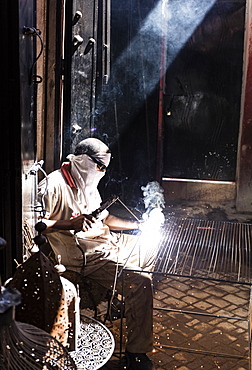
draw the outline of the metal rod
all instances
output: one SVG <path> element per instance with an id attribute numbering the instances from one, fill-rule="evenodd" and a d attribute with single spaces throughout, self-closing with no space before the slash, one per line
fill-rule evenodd
<path id="1" fill-rule="evenodd" d="M 128 207 L 124 204 L 120 198 L 116 199 L 121 203 L 130 214 L 138 221 L 140 221 L 140 220 Z"/>
<path id="2" fill-rule="evenodd" d="M 249 282 L 229 280 L 226 279 L 224 280 L 220 278 L 217 278 L 205 276 L 199 276 L 193 275 L 195 276 L 190 276 L 187 274 L 170 273 L 166 273 L 162 271 L 152 271 L 144 270 L 144 269 L 140 271 L 143 273 L 150 273 L 153 275 L 161 275 L 165 277 L 168 276 L 174 276 L 178 277 L 194 279 L 210 281 L 222 282 L 236 284 L 240 285 L 251 286 L 251 282 Z M 129 269 L 125 268 L 124 271 L 132 271 L 132 269 Z"/>
<path id="3" fill-rule="evenodd" d="M 121 360 L 122 352 L 122 345 L 123 329 L 123 310 L 121 309 L 120 326 L 120 339 L 119 346 L 120 358 Z M 122 301 L 122 306 L 123 308 L 125 304 L 124 297 L 124 273 L 122 273 L 121 275 L 122 281 L 121 279 L 122 283 L 122 288 L 121 292 L 122 294 L 122 298 L 121 303 Z"/>
<path id="4" fill-rule="evenodd" d="M 168 349 L 175 349 L 181 351 L 189 352 L 194 353 L 194 352 L 200 354 L 204 355 L 208 355 L 218 357 L 224 357 L 240 359 L 248 360 L 248 356 L 245 356 L 221 353 L 210 351 L 206 351 L 195 349 L 182 347 L 176 346 L 171 346 L 163 344 L 161 344 L 160 347 Z"/>
<path id="5" fill-rule="evenodd" d="M 158 311 L 174 312 L 183 314 L 194 315 L 203 316 L 220 318 L 224 318 L 229 320 L 233 320 L 248 321 L 248 318 L 234 317 L 222 315 L 215 314 L 211 314 L 204 312 L 189 311 L 185 310 L 173 309 L 158 307 L 153 307 L 153 310 Z"/>

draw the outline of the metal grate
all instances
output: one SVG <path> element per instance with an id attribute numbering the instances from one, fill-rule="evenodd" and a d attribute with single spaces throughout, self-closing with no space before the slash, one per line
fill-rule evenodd
<path id="1" fill-rule="evenodd" d="M 251 283 L 251 247 L 252 225 L 248 224 L 222 221 L 215 221 L 174 217 L 167 219 L 162 229 L 157 258 L 155 268 L 155 272 L 159 272 L 165 274 L 173 274 L 183 276 L 201 277 L 205 278 L 245 283 Z"/>

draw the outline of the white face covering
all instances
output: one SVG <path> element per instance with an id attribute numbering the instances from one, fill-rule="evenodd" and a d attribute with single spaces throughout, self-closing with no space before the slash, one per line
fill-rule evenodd
<path id="1" fill-rule="evenodd" d="M 101 198 L 99 193 L 97 187 L 101 178 L 105 175 L 105 171 L 99 171 L 96 163 L 86 154 L 76 155 L 71 154 L 67 157 L 71 163 L 71 173 L 76 183 L 78 190 L 78 201 L 80 204 L 83 213 L 90 213 L 99 207 L 101 202 Z M 105 164 L 106 168 L 108 166 L 110 161 L 111 155 L 110 153 L 98 153 L 93 156 Z"/>

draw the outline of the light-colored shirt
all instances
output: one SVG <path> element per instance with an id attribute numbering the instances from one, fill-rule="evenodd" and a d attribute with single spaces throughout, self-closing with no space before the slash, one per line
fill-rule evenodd
<path id="1" fill-rule="evenodd" d="M 83 252 L 85 255 L 87 264 L 84 269 L 84 274 L 87 275 L 101 266 L 107 263 L 107 257 L 116 258 L 116 238 L 110 232 L 108 226 L 104 224 L 102 220 L 109 214 L 106 210 L 101 213 L 98 219 L 87 232 L 79 232 L 75 235 L 73 231 L 65 230 L 58 230 L 51 228 L 46 229 L 45 234 L 54 252 L 56 259 L 59 254 L 62 262 L 67 269 L 80 272 L 82 267 L 85 262 L 83 258 Z M 44 203 L 45 211 L 45 218 L 53 220 L 63 220 L 70 219 L 84 213 L 90 213 L 100 207 L 101 199 L 98 190 L 93 193 L 92 208 L 87 209 L 87 206 L 79 201 L 78 192 L 82 191 L 85 192 L 85 189 L 82 190 L 68 184 L 61 170 L 60 169 L 53 172 L 39 183 L 39 194 Z M 77 243 L 81 247 L 82 251 L 78 248 Z"/>

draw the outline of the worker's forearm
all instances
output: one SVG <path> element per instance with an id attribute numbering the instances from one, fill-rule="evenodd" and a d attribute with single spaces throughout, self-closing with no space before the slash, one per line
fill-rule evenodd
<path id="1" fill-rule="evenodd" d="M 43 221 L 47 226 L 47 228 L 53 228 L 59 230 L 71 230 L 72 228 L 72 224 L 70 220 L 51 220 L 43 219 Z"/>
<path id="2" fill-rule="evenodd" d="M 115 216 L 111 215 L 109 215 L 104 221 L 104 222 L 110 229 L 117 230 L 127 230 L 138 229 L 139 227 L 139 222 L 137 221 L 131 221 L 119 218 Z"/>
<path id="3" fill-rule="evenodd" d="M 73 230 L 78 232 L 81 231 L 87 231 L 92 225 L 95 221 L 94 217 L 90 215 L 87 215 L 83 214 L 73 218 L 72 218 L 68 220 L 44 220 L 44 221 L 48 228 L 59 230 Z"/>

